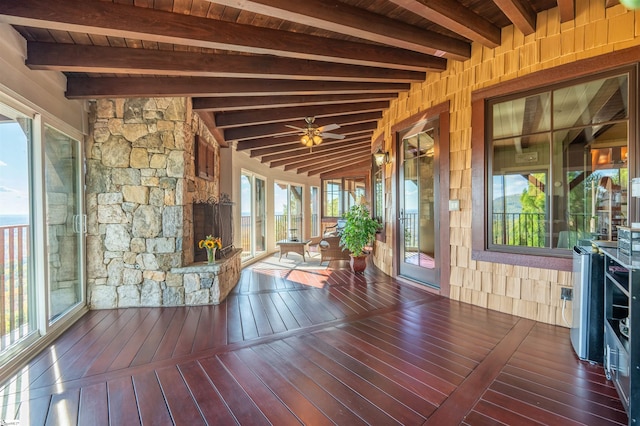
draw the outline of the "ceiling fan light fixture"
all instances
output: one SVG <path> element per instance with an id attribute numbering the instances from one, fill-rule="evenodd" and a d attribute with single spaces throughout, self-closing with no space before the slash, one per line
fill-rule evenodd
<path id="1" fill-rule="evenodd" d="M 313 140 L 306 134 L 301 137 L 300 141 L 303 145 L 307 147 L 311 147 L 313 144 Z"/>
<path id="2" fill-rule="evenodd" d="M 323 141 L 322 137 L 319 135 L 317 134 L 313 136 L 312 141 L 313 139 L 313 144 L 318 145 Z"/>

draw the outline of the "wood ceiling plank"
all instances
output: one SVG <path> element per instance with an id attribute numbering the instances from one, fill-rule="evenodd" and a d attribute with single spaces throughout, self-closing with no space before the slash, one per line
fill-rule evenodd
<path id="1" fill-rule="evenodd" d="M 266 155 L 274 155 L 279 154 L 288 155 L 284 152 L 299 150 L 300 148 L 309 149 L 302 146 L 299 141 L 295 141 L 283 146 L 277 146 L 255 149 L 250 151 L 250 157 L 254 158 L 257 157 L 262 157 Z M 337 146 L 343 146 L 347 143 L 356 143 L 366 139 L 370 140 L 372 133 L 368 134 L 364 134 L 341 140 L 327 140 L 317 147 L 318 150 L 325 150 Z"/>
<path id="2" fill-rule="evenodd" d="M 324 153 L 329 152 L 336 152 L 336 150 L 347 149 L 354 147 L 362 148 L 363 145 L 370 146 L 372 133 L 367 134 L 341 140 L 332 140 L 334 139 L 325 140 L 322 144 L 315 146 L 311 149 L 302 145 L 299 141 L 284 147 L 279 151 L 268 154 L 259 155 L 261 163 L 271 163 L 272 167 L 276 166 L 273 162 L 285 161 L 282 165 L 293 161 L 297 158 L 304 159 L 305 156 L 320 152 Z"/>
<path id="3" fill-rule="evenodd" d="M 276 138 L 270 137 L 247 140 L 238 142 L 236 147 L 237 151 L 272 146 L 289 144 L 294 142 L 299 143 L 297 134 L 292 134 L 287 137 Z M 377 128 L 377 121 L 366 122 L 352 125 L 340 126 L 339 133 L 346 136 L 351 136 L 363 133 L 369 133 Z"/>
<path id="4" fill-rule="evenodd" d="M 284 171 L 295 171 L 302 170 L 306 167 L 313 165 L 317 166 L 332 165 L 337 161 L 346 161 L 355 162 L 362 161 L 365 155 L 368 155 L 369 149 L 365 148 L 351 153 L 340 153 L 320 154 L 314 159 L 304 162 L 305 164 L 298 163 L 294 164 L 289 164 L 284 166 Z"/>
<path id="5" fill-rule="evenodd" d="M 67 72 L 108 73 L 128 73 L 134 71 L 139 74 L 190 76 L 259 78 L 383 82 L 381 81 L 404 82 L 416 82 L 425 80 L 426 74 L 422 72 L 315 61 L 259 55 L 209 54 L 173 51 L 160 53 L 156 50 L 149 49 L 149 42 L 144 42 L 145 49 L 133 49 L 96 46 L 29 42 L 27 64 L 33 70 L 50 70 Z M 158 43 L 152 43 L 154 48 L 158 49 Z"/>
<path id="6" fill-rule="evenodd" d="M 279 167 L 284 166 L 284 170 L 287 171 L 296 170 L 302 167 L 318 163 L 326 159 L 334 160 L 337 159 L 346 159 L 350 157 L 354 159 L 361 159 L 363 152 L 369 152 L 370 148 L 370 140 L 369 142 L 358 146 L 339 148 L 321 153 L 315 152 L 315 149 L 309 151 L 307 156 L 303 156 L 299 155 L 293 158 L 270 162 L 270 167 Z"/>
<path id="7" fill-rule="evenodd" d="M 330 2 L 319 0 L 292 1 L 288 0 L 209 0 L 215 3 L 222 4 L 297 23 L 371 41 L 448 59 L 464 60 L 470 58 L 470 45 L 460 40 L 418 27 L 412 26 L 402 22 L 336 1 Z"/>
<path id="8" fill-rule="evenodd" d="M 523 0 L 493 0 L 494 2 L 517 28 L 525 35 L 533 34 L 535 32 L 536 24 L 536 14 L 529 3 Z"/>
<path id="9" fill-rule="evenodd" d="M 371 170 L 371 161 L 365 158 L 362 162 L 342 167 L 338 167 L 333 169 L 326 170 L 322 172 L 313 174 L 318 174 L 321 179 L 327 179 L 337 177 L 351 177 L 368 176 Z"/>
<path id="10" fill-rule="evenodd" d="M 251 110 L 216 113 L 216 121 L 219 128 L 225 128 L 281 122 L 291 122 L 287 124 L 295 125 L 299 127 L 306 127 L 305 117 L 311 116 L 316 118 L 327 117 L 373 111 L 383 111 L 389 107 L 389 101 L 377 101 L 375 102 L 365 102 L 328 105 L 280 108 L 276 109 L 257 109 Z"/>
<path id="11" fill-rule="evenodd" d="M 218 97 L 196 98 L 192 99 L 194 111 L 233 111 L 260 108 L 278 108 L 295 107 L 309 105 L 319 105 L 349 103 L 356 101 L 378 101 L 395 99 L 399 95 L 392 93 L 366 93 L 362 94 L 309 95 L 275 96 L 233 97 Z"/>
<path id="12" fill-rule="evenodd" d="M 494 48 L 500 45 L 501 41 L 501 30 L 483 17 L 473 12 L 459 3 L 455 0 L 390 0 L 391 2 L 424 18 L 436 24 L 453 31 L 473 41 L 478 42 L 488 47 Z"/>
<path id="13" fill-rule="evenodd" d="M 322 81 L 228 78 L 204 77 L 132 77 L 128 78 L 108 77 L 79 77 L 69 76 L 67 80 L 67 87 L 66 96 L 71 99 L 86 98 L 115 97 L 189 96 L 195 97 L 210 96 L 268 96 L 291 95 L 329 94 L 398 92 L 409 90 L 410 85 L 405 83 L 333 82 Z"/>
<path id="14" fill-rule="evenodd" d="M 311 176 L 333 172 L 331 171 L 343 170 L 349 172 L 356 170 L 363 169 L 366 171 L 371 168 L 372 164 L 371 156 L 369 153 L 363 154 L 362 161 L 337 161 L 327 166 L 312 168 L 301 168 L 297 170 L 297 174 L 303 173 L 307 173 L 307 175 Z"/>
<path id="15" fill-rule="evenodd" d="M 276 123 L 225 129 L 224 131 L 225 137 L 227 141 L 260 138 L 268 136 L 273 136 L 290 134 L 290 129 L 286 128 L 282 123 Z M 356 124 L 380 119 L 382 116 L 382 112 L 369 112 L 365 113 L 333 117 L 321 118 L 315 121 L 317 125 L 322 126 L 334 123 L 344 126 L 350 124 Z"/>
<path id="16" fill-rule="evenodd" d="M 100 1 L 68 0 L 61 2 L 52 2 L 48 0 L 3 0 L 0 4 L 0 15 L 3 21 L 10 24 L 128 38 L 183 45 L 295 58 L 422 71 L 429 65 L 447 60 L 429 55 L 396 48 L 334 39 L 222 21 Z"/>
<path id="17" fill-rule="evenodd" d="M 358 153 L 344 156 L 337 154 L 319 157 L 316 162 L 308 165 L 302 166 L 296 168 L 296 173 L 306 173 L 327 167 L 333 167 L 341 165 L 345 165 L 351 163 L 361 161 L 365 158 L 365 156 L 369 157 L 371 162 L 371 156 L 369 150 L 364 149 Z"/>

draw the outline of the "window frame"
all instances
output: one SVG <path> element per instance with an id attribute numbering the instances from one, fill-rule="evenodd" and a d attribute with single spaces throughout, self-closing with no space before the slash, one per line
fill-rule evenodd
<path id="1" fill-rule="evenodd" d="M 521 253 L 511 250 L 501 250 L 489 249 L 488 208 L 488 171 L 489 167 L 487 129 L 490 129 L 488 107 L 489 99 L 524 96 L 531 92 L 537 92 L 568 86 L 624 73 L 629 74 L 629 161 L 628 166 L 630 178 L 638 175 L 638 166 L 636 158 L 638 147 L 632 142 L 639 140 L 637 115 L 638 93 L 638 48 L 633 48 L 601 56 L 588 59 L 533 73 L 526 76 L 472 92 L 471 108 L 472 112 L 472 208 L 477 214 L 472 214 L 472 260 L 567 271 L 572 271 L 571 250 L 566 256 L 552 255 L 548 250 L 539 254 Z M 629 217 L 635 217 L 638 207 L 638 200 L 629 203 Z"/>
<path id="2" fill-rule="evenodd" d="M 323 220 L 328 219 L 338 219 L 342 217 L 345 212 L 349 209 L 350 205 L 347 198 L 348 197 L 345 184 L 345 182 L 350 181 L 354 182 L 361 181 L 364 185 L 364 196 L 365 200 L 368 200 L 369 190 L 368 186 L 371 182 L 368 182 L 369 176 L 363 175 L 361 176 L 353 176 L 337 178 L 325 178 L 321 180 L 321 200 L 322 204 L 321 209 Z M 340 181 L 338 215 L 336 216 L 329 216 L 326 212 L 326 194 L 325 187 L 328 181 Z"/>

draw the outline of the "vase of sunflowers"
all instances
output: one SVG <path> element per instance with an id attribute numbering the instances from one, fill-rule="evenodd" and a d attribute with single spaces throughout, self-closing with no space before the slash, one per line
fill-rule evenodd
<path id="1" fill-rule="evenodd" d="M 218 237 L 213 237 L 210 235 L 204 239 L 200 240 L 198 244 L 199 248 L 204 248 L 207 252 L 207 263 L 212 265 L 215 261 L 215 256 L 216 250 L 221 248 L 221 239 Z"/>

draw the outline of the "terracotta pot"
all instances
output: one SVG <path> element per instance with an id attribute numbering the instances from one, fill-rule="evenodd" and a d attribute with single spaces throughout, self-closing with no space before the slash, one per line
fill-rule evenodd
<path id="1" fill-rule="evenodd" d="M 350 259 L 350 264 L 351 268 L 354 273 L 362 273 L 365 271 L 366 267 L 366 263 L 367 257 L 369 255 L 363 254 L 365 255 L 357 255 L 359 256 L 350 255 L 351 261 Z"/>

